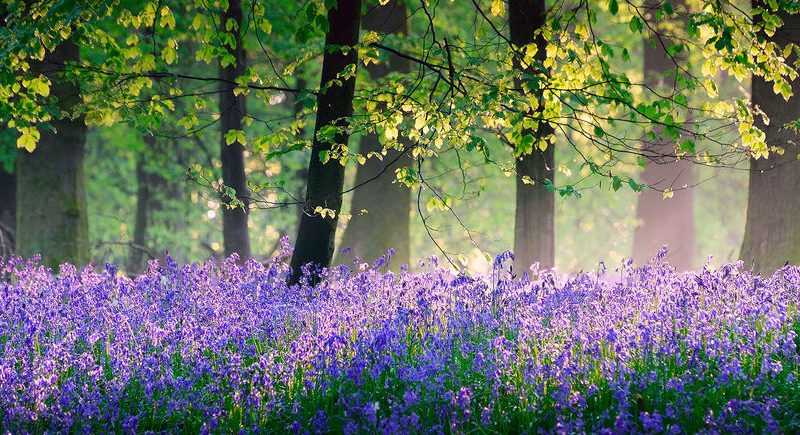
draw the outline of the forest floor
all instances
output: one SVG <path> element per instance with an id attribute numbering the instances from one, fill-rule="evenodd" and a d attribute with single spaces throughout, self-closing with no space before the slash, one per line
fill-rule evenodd
<path id="1" fill-rule="evenodd" d="M 4 432 L 66 430 L 203 432 L 222 431 L 389 433 L 420 432 L 600 432 L 650 432 L 743 431 L 794 432 L 800 430 L 799 267 L 787 266 L 770 277 L 756 277 L 737 263 L 680 274 L 659 258 L 638 269 L 626 262 L 618 270 L 566 276 L 536 271 L 532 279 L 511 277 L 508 270 L 509 255 L 500 255 L 490 275 L 472 277 L 455 273 L 432 261 L 413 272 L 392 273 L 375 266 L 354 272 L 344 266 L 331 269 L 320 285 L 287 286 L 285 257 L 263 264 L 253 261 L 241 266 L 232 261 L 179 266 L 170 260 L 130 279 L 109 265 L 100 271 L 63 266 L 57 275 L 34 263 L 12 258 L 0 264 L 0 427 Z"/>

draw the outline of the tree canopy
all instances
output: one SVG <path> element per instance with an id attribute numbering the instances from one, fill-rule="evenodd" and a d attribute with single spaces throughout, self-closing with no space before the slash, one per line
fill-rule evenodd
<path id="1" fill-rule="evenodd" d="M 321 164 L 364 165 L 369 159 L 382 162 L 383 170 L 408 188 L 429 191 L 424 208 L 449 212 L 458 197 L 432 186 L 422 162 L 472 156 L 503 173 L 516 173 L 515 160 L 558 145 L 575 158 L 553 163 L 559 178 L 519 175 L 521 185 L 540 186 L 562 197 L 579 196 L 599 186 L 636 191 L 651 189 L 670 199 L 675 191 L 694 187 L 670 182 L 644 183 L 631 168 L 679 160 L 702 166 L 740 168 L 752 159 L 784 154 L 785 146 L 767 143 L 762 126 L 769 125 L 768 115 L 744 95 L 727 92 L 730 76 L 743 83 L 753 76 L 771 85 L 773 93 L 787 100 L 793 95 L 798 45 L 772 39 L 786 17 L 799 12 L 797 3 L 789 1 L 756 2 L 753 6 L 721 1 L 558 1 L 547 4 L 542 23 L 519 45 L 509 33 L 509 9 L 516 3 L 499 0 L 409 0 L 399 3 L 408 13 L 408 33 L 363 29 L 354 45 L 324 44 L 332 25 L 328 15 L 342 6 L 331 0 L 241 2 L 242 20 L 226 15 L 229 1 L 139 1 L 5 1 L 0 40 L 0 53 L 6 61 L 0 67 L 0 119 L 15 134 L 16 154 L 35 151 L 45 131 L 52 131 L 60 119 L 81 120 L 91 128 L 124 126 L 169 142 L 196 141 L 221 122 L 216 96 L 230 86 L 235 97 L 248 97 L 248 108 L 239 126 L 222 131 L 224 144 L 242 146 L 250 157 L 262 162 L 305 158 L 314 141 L 328 145 L 318 153 Z M 222 181 L 213 162 L 193 161 L 190 176 L 223 196 L 225 208 L 301 207 L 303 214 L 332 219 L 342 213 L 341 207 L 310 203 L 284 181 L 269 176 L 251 178 L 246 199 Z M 313 137 L 301 134 L 319 109 L 316 99 L 351 79 L 356 81 L 351 113 L 344 122 L 321 124 Z M 641 70 L 643 42 L 663 51 L 673 66 L 658 80 L 644 80 Z M 357 53 L 356 61 L 314 87 L 323 55 Z M 37 64 L 56 70 L 57 78 L 76 85 L 81 98 L 67 109 L 59 102 L 52 76 Z M 48 61 L 48 55 L 67 40 L 81 49 L 79 60 Z M 371 135 L 379 137 L 381 148 L 362 153 L 342 137 Z M 404 60 L 410 67 L 378 76 L 368 74 L 364 66 L 386 64 L 392 57 Z M 248 66 L 229 78 L 216 72 L 237 64 L 235 52 L 242 45 Z M 391 2 L 381 0 L 360 5 L 360 16 Z M 418 163 L 398 165 L 402 155 Z M 358 184 L 342 188 L 341 195 L 358 188 Z M 648 147 L 666 141 L 671 147 Z M 180 154 L 177 146 L 165 152 Z"/>

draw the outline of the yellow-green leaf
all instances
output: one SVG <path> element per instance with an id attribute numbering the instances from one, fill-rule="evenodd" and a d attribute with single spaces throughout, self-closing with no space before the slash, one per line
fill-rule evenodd
<path id="1" fill-rule="evenodd" d="M 21 134 L 17 140 L 17 147 L 25 150 L 32 153 L 35 149 L 37 145 L 40 138 L 40 132 L 36 128 L 30 127 L 24 127 L 20 129 Z"/>
<path id="2" fill-rule="evenodd" d="M 241 130 L 231 129 L 226 132 L 225 137 L 225 141 L 227 145 L 231 145 L 236 142 L 237 142 L 243 146 L 247 143 L 245 132 Z"/>
<path id="3" fill-rule="evenodd" d="M 503 0 L 493 0 L 491 4 L 490 11 L 493 16 L 499 17 L 503 15 L 504 15 L 505 9 L 505 5 Z"/>
<path id="4" fill-rule="evenodd" d="M 161 18 L 160 22 L 161 22 L 163 26 L 171 29 L 175 29 L 176 22 L 173 14 L 168 6 L 163 6 L 160 11 Z"/>
<path id="5" fill-rule="evenodd" d="M 46 97 L 50 95 L 50 83 L 48 79 L 44 77 L 39 77 L 32 79 L 23 81 L 23 85 L 28 89 L 39 95 Z"/>

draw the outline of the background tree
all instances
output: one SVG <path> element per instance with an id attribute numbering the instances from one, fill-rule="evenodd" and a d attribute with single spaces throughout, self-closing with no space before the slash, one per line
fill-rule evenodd
<path id="1" fill-rule="evenodd" d="M 16 176 L 14 172 L 16 153 L 13 136 L 9 130 L 3 130 L 0 134 L 0 256 L 9 255 L 14 252 L 14 236 L 16 228 Z M 4 5 L 0 7 L 0 28 L 5 27 L 5 18 L 7 13 Z"/>
<path id="2" fill-rule="evenodd" d="M 370 261 L 382 256 L 391 248 L 395 251 L 390 267 L 396 270 L 410 261 L 410 241 L 409 237 L 411 192 L 407 187 L 395 181 L 395 170 L 409 165 L 411 161 L 408 152 L 410 145 L 407 138 L 400 138 L 401 148 L 388 148 L 380 160 L 374 156 L 382 153 L 384 149 L 376 132 L 368 132 L 361 137 L 359 153 L 368 158 L 364 164 L 357 167 L 355 181 L 357 187 L 353 193 L 350 209 L 352 216 L 343 234 L 340 246 L 350 252 L 345 254 L 340 250 L 338 262 L 354 256 Z M 372 6 L 362 19 L 362 29 L 385 34 L 407 35 L 408 31 L 405 3 L 401 0 L 390 0 L 386 4 Z M 393 53 L 380 63 L 369 63 L 366 68 L 370 78 L 378 81 L 393 72 L 404 74 L 410 71 L 410 61 Z"/>
<path id="3" fill-rule="evenodd" d="M 136 208 L 132 242 L 129 247 L 128 263 L 126 268 L 129 273 L 138 273 L 143 271 L 145 267 L 145 261 L 148 257 L 153 255 L 150 247 L 149 229 L 154 220 L 153 213 L 160 208 L 159 193 L 163 194 L 167 184 L 159 171 L 154 169 L 154 157 L 159 154 L 156 137 L 147 133 L 143 137 L 144 147 L 137 155 L 135 171 L 137 184 L 136 195 Z"/>
<path id="4" fill-rule="evenodd" d="M 80 59 L 78 46 L 69 40 L 58 45 L 39 62 L 32 65 L 33 72 L 43 74 L 50 83 L 49 95 L 56 100 L 60 117 L 49 121 L 50 127 L 39 129 L 40 138 L 33 152 L 20 151 L 17 162 L 17 225 L 16 238 L 17 254 L 24 256 L 41 254 L 45 263 L 54 267 L 63 262 L 68 262 L 79 265 L 85 264 L 89 259 L 88 224 L 83 166 L 87 128 L 82 116 L 73 117 L 72 111 L 80 97 L 80 88 L 64 75 L 65 63 L 76 62 Z"/>
<path id="5" fill-rule="evenodd" d="M 800 105 L 797 100 L 800 89 L 800 79 L 791 81 L 792 98 L 787 101 L 774 92 L 774 85 L 758 75 L 752 79 L 752 105 L 765 113 L 756 118 L 756 124 L 765 132 L 767 145 L 778 148 L 782 151 L 770 153 L 769 158 L 756 155 L 751 161 L 745 230 L 740 257 L 759 272 L 770 273 L 787 262 L 794 264 L 800 263 L 800 221 L 796 218 L 800 210 L 800 167 L 797 159 L 799 138 L 797 121 L 800 116 Z M 789 44 L 800 41 L 800 16 L 795 14 L 779 13 L 782 24 L 771 37 L 766 33 L 761 35 L 773 49 L 780 53 Z M 753 2 L 753 7 L 767 11 L 771 10 L 765 2 Z M 762 16 L 756 15 L 756 23 L 762 25 L 766 24 Z M 794 50 L 790 58 L 793 62 L 797 60 Z"/>
<path id="6" fill-rule="evenodd" d="M 357 65 L 357 52 L 355 48 L 358 43 L 360 23 L 361 0 L 339 0 L 327 13 L 328 30 L 326 35 L 319 95 L 317 101 L 317 112 L 312 149 L 309 165 L 304 213 L 301 219 L 291 264 L 294 282 L 300 277 L 302 267 L 308 264 L 325 267 L 329 266 L 334 253 L 335 233 L 342 201 L 341 196 L 344 178 L 343 162 L 330 159 L 343 151 L 342 146 L 347 146 L 349 138 L 348 119 L 353 113 L 353 102 Z"/>
<path id="7" fill-rule="evenodd" d="M 0 164 L 0 256 L 12 254 L 14 247 L 14 238 L 16 227 L 16 176 L 12 169 L 7 168 L 2 164 Z"/>
<path id="8" fill-rule="evenodd" d="M 676 159 L 675 143 L 664 135 L 662 129 L 654 140 L 643 138 L 643 155 L 652 156 L 642 172 L 641 181 L 654 188 L 645 190 L 639 194 L 636 217 L 639 222 L 634 234 L 633 257 L 638 264 L 643 264 L 653 257 L 662 246 L 667 245 L 669 249 L 669 261 L 679 270 L 687 270 L 693 266 L 695 250 L 694 199 L 694 190 L 686 187 L 693 185 L 693 163 L 686 159 Z M 677 92 L 678 81 L 676 75 L 680 73 L 681 64 L 685 62 L 685 56 L 672 55 L 667 52 L 676 43 L 660 34 L 649 32 L 644 37 L 644 81 L 646 86 L 666 95 Z M 645 5 L 649 26 L 657 28 L 666 24 L 677 25 L 666 20 L 656 18 L 665 16 L 662 8 L 665 3 L 659 0 L 649 0 Z M 678 29 L 685 28 L 686 12 L 683 1 L 675 2 L 669 6 L 678 8 L 680 19 Z"/>
<path id="9" fill-rule="evenodd" d="M 223 192 L 223 236 L 225 253 L 226 257 L 237 252 L 241 261 L 247 260 L 251 255 L 248 227 L 248 218 L 250 199 L 245 170 L 244 145 L 237 133 L 242 131 L 246 107 L 245 95 L 237 87 L 237 79 L 244 74 L 246 67 L 246 55 L 242 35 L 243 31 L 242 6 L 240 0 L 229 0 L 227 9 L 221 15 L 220 26 L 229 36 L 222 45 L 229 49 L 231 55 L 223 55 L 220 60 L 221 67 L 220 74 L 223 88 L 220 93 L 219 104 L 220 113 L 222 178 L 226 187 L 235 190 Z"/>
<path id="10" fill-rule="evenodd" d="M 542 120 L 535 123 L 535 127 L 523 129 L 516 138 L 519 142 L 515 143 L 516 168 L 516 201 L 514 235 L 515 268 L 519 271 L 526 271 L 531 264 L 538 262 L 541 267 L 548 268 L 554 266 L 555 248 L 555 198 L 552 186 L 554 182 L 554 146 L 545 139 L 554 132 L 552 127 Z M 541 105 L 532 116 L 541 119 L 543 110 L 542 95 L 535 81 L 529 81 L 531 73 L 542 67 L 547 55 L 546 50 L 547 42 L 541 32 L 546 22 L 547 9 L 544 0 L 510 0 L 508 6 L 510 39 L 518 53 L 514 58 L 515 67 L 519 72 L 515 81 L 517 87 L 526 87 L 533 100 L 539 101 Z M 537 50 L 534 58 L 526 61 L 523 54 L 530 43 Z"/>
<path id="11" fill-rule="evenodd" d="M 512 188 L 492 178 L 501 173 L 514 178 L 518 157 L 553 147 L 558 163 L 549 167 L 559 180 L 520 176 L 518 182 L 529 182 L 570 200 L 555 201 L 559 214 L 559 262 L 572 268 L 608 251 L 610 260 L 629 254 L 633 195 L 618 194 L 626 200 L 595 199 L 595 192 L 650 189 L 636 179 L 643 152 L 641 138 L 658 132 L 680 147 L 684 158 L 698 164 L 725 167 L 746 153 L 761 156 L 768 150 L 751 120 L 759 114 L 745 103 L 713 94 L 720 69 L 743 81 L 751 74 L 764 76 L 780 93 L 786 93 L 785 79 L 795 72 L 777 52 L 765 52 L 750 30 L 748 11 L 705 0 L 686 18 L 686 36 L 674 39 L 669 30 L 649 28 L 649 9 L 638 2 L 586 2 L 551 5 L 537 34 L 547 44 L 515 46 L 507 31 L 510 3 L 500 0 L 466 2 L 412 2 L 408 21 L 415 38 L 369 32 L 354 49 L 365 64 L 394 55 L 414 64 L 408 73 L 393 73 L 374 86 L 362 86 L 354 93 L 352 117 L 336 119 L 355 135 L 377 134 L 384 152 L 407 147 L 397 139 L 408 138 L 414 165 L 401 167 L 394 177 L 417 193 L 417 208 L 426 242 L 415 241 L 419 257 L 441 250 L 456 268 L 463 250 L 450 240 L 469 239 L 469 259 L 512 246 L 511 231 L 497 232 L 512 225 L 496 211 L 508 204 L 507 218 L 513 214 Z M 92 140 L 141 141 L 142 132 L 152 132 L 170 146 L 194 142 L 215 144 L 174 158 L 178 166 L 191 168 L 185 208 L 177 196 L 165 202 L 165 210 L 194 208 L 182 238 L 165 219 L 153 226 L 153 243 L 189 260 L 222 255 L 220 195 L 227 191 L 220 179 L 218 94 L 226 85 L 219 72 L 221 58 L 231 59 L 228 28 L 219 26 L 220 5 L 169 0 L 105 5 L 31 3 L 35 11 L 23 14 L 15 6 L 9 20 L 13 29 L 0 29 L 0 51 L 9 61 L 0 66 L 0 116 L 22 146 L 32 149 L 55 111 L 45 95 L 47 84 L 26 66 L 70 36 L 82 47 L 83 61 L 65 68 L 83 92 L 81 104 L 74 107 L 72 120 L 83 114 L 92 131 Z M 260 208 L 258 242 L 265 254 L 294 223 L 297 200 L 296 163 L 307 160 L 313 144 L 297 135 L 305 117 L 324 107 L 305 103 L 299 116 L 292 116 L 287 95 L 319 96 L 330 89 L 296 89 L 297 73 L 302 70 L 312 83 L 323 55 L 324 35 L 330 30 L 324 1 L 276 2 L 268 8 L 257 2 L 242 5 L 244 34 L 253 56 L 246 73 L 237 77 L 235 90 L 249 98 L 241 129 L 230 135 L 253 155 L 246 163 L 254 207 Z M 136 156 L 129 150 L 93 146 L 92 203 L 103 225 L 94 225 L 93 245 L 120 239 L 124 259 L 135 214 L 135 157 L 122 164 L 104 164 L 101 156 Z M 704 64 L 701 75 L 691 68 L 676 74 L 676 94 L 658 94 L 641 83 L 641 34 L 676 42 L 668 50 L 689 51 Z M 318 140 L 332 145 L 318 155 L 341 165 L 365 158 L 334 140 L 336 125 L 318 129 Z M 622 234 L 611 249 L 602 249 L 603 230 Z M 320 205 L 304 211 L 330 217 L 333 209 Z M 676 21 L 675 13 L 660 3 L 664 21 Z M 334 87 L 349 79 L 355 65 L 333 83 Z M 579 215 L 580 208 L 603 217 L 599 220 Z M 584 249 L 586 234 L 595 240 L 594 250 Z M 592 192 L 588 205 L 573 201 Z M 118 170 L 125 170 L 125 180 L 114 181 Z M 108 245 L 95 258 L 105 260 Z M 473 192 L 492 192 L 479 200 Z M 512 144 L 513 155 L 502 144 Z"/>

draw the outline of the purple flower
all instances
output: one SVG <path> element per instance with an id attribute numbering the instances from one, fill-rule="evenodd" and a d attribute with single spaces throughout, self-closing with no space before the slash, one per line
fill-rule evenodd
<path id="1" fill-rule="evenodd" d="M 570 432 L 682 432 L 681 422 L 704 419 L 706 430 L 722 432 L 792 431 L 782 425 L 796 416 L 790 405 L 800 369 L 796 331 L 799 320 L 793 304 L 800 299 L 800 268 L 788 266 L 772 277 L 757 277 L 738 264 L 679 274 L 659 256 L 640 268 L 626 266 L 617 274 L 590 273 L 565 276 L 541 270 L 520 280 L 497 268 L 488 276 L 470 276 L 439 268 L 432 258 L 422 271 L 391 273 L 371 268 L 336 267 L 322 271 L 325 278 L 318 284 L 285 285 L 289 269 L 284 256 L 265 263 L 225 261 L 185 265 L 153 261 L 144 275 L 124 277 L 111 264 L 99 271 L 64 265 L 56 275 L 32 261 L 0 259 L 0 426 L 11 432 L 79 432 L 106 425 L 124 432 L 179 431 L 189 418 L 200 431 L 291 432 L 470 432 L 482 427 L 521 432 L 535 426 Z M 710 404 L 707 413 L 697 416 L 696 403 Z M 512 258 L 507 252 L 498 256 L 498 268 Z"/>
<path id="2" fill-rule="evenodd" d="M 645 432 L 656 433 L 660 433 L 663 429 L 663 420 L 660 414 L 656 412 L 651 413 L 645 412 L 640 412 L 640 420 L 642 424 L 643 428 Z"/>

